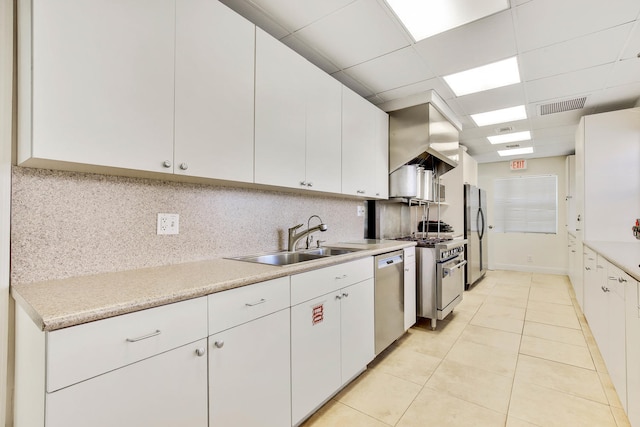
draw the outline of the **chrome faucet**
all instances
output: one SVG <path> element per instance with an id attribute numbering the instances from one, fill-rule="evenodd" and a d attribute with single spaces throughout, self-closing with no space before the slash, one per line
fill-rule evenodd
<path id="1" fill-rule="evenodd" d="M 299 224 L 295 226 L 288 229 L 288 251 L 295 251 L 297 243 L 303 238 L 307 236 L 306 245 L 307 250 L 310 244 L 309 237 L 313 232 L 318 231 L 324 232 L 328 229 L 327 225 L 323 223 L 321 218 L 317 215 L 312 215 L 308 220 L 307 227 L 306 231 L 302 232 L 296 234 L 296 230 L 303 226 L 303 224 Z M 317 226 L 309 229 L 310 222 L 313 217 L 318 218 L 321 223 Z"/>

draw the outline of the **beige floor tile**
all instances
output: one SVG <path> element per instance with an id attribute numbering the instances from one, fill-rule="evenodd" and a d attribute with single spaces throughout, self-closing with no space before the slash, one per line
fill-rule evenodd
<path id="1" fill-rule="evenodd" d="M 569 292 L 565 289 L 550 289 L 538 287 L 532 287 L 529 296 L 529 301 L 538 301 L 545 302 L 568 305 L 572 306 L 573 304 Z"/>
<path id="2" fill-rule="evenodd" d="M 546 339 L 551 341 L 555 341 L 563 343 L 587 347 L 587 343 L 584 336 L 583 332 L 580 330 L 530 321 L 525 321 L 523 335 Z"/>
<path id="3" fill-rule="evenodd" d="M 446 393 L 466 401 L 471 402 L 492 410 L 505 414 L 507 414 L 513 378 L 504 376 L 453 361 L 445 359 L 427 382 L 426 386 L 435 390 Z"/>
<path id="4" fill-rule="evenodd" d="M 498 283 L 493 289 L 490 295 L 493 296 L 520 299 L 528 299 L 530 290 L 528 286 L 524 285 L 510 284 Z"/>
<path id="5" fill-rule="evenodd" d="M 549 427 L 586 426 L 615 427 L 616 423 L 608 406 L 595 402 L 536 385 L 520 381 L 515 381 L 509 411 L 509 415 L 540 426 Z"/>
<path id="6" fill-rule="evenodd" d="M 474 313 L 478 310 L 485 300 L 486 296 L 475 293 L 465 292 L 462 300 L 455 310 L 458 311 L 464 311 Z"/>
<path id="7" fill-rule="evenodd" d="M 425 387 L 400 420 L 396 427 L 423 427 L 427 426 L 450 427 L 503 427 L 506 419 L 505 415 L 441 392 Z"/>
<path id="8" fill-rule="evenodd" d="M 527 308 L 528 297 L 514 297 L 498 296 L 491 294 L 486 297 L 485 303 L 493 305 L 502 305 L 510 307 Z"/>
<path id="9" fill-rule="evenodd" d="M 567 314 L 554 313 L 529 309 L 527 308 L 525 320 L 535 322 L 558 326 L 576 329 L 577 330 L 581 330 L 581 326 L 575 313 Z"/>
<path id="10" fill-rule="evenodd" d="M 565 275 L 560 275 L 537 273 L 533 273 L 531 279 L 532 286 L 536 284 L 540 284 L 550 286 L 570 286 L 569 278 Z"/>
<path id="11" fill-rule="evenodd" d="M 412 328 L 409 331 L 396 341 L 395 345 L 400 348 L 406 349 L 414 351 L 441 359 L 443 359 L 457 340 L 458 336 L 454 335 L 441 336 L 418 329 Z"/>
<path id="12" fill-rule="evenodd" d="M 537 301 L 529 301 L 527 307 L 528 310 L 532 310 L 575 317 L 577 320 L 577 315 L 573 306 L 574 305 L 568 305 Z"/>
<path id="13" fill-rule="evenodd" d="M 381 372 L 415 383 L 419 385 L 424 385 L 440 363 L 442 359 L 405 348 L 402 348 L 396 345 L 392 345 L 375 359 L 368 368 Z"/>
<path id="14" fill-rule="evenodd" d="M 530 423 L 512 416 L 508 416 L 507 418 L 506 427 L 541 427 L 534 424 Z"/>
<path id="15" fill-rule="evenodd" d="M 523 336 L 520 348 L 520 353 L 548 360 L 559 362 L 587 369 L 595 370 L 595 368 L 588 348 L 543 339 L 535 337 Z"/>
<path id="16" fill-rule="evenodd" d="M 502 315 L 492 314 L 490 312 L 482 313 L 478 312 L 470 322 L 471 325 L 485 327 L 515 333 L 521 333 L 524 325 L 524 320 L 519 320 L 507 317 Z"/>
<path id="17" fill-rule="evenodd" d="M 459 340 L 452 348 L 445 358 L 447 360 L 456 362 L 476 368 L 490 371 L 504 376 L 513 377 L 515 370 L 518 355 L 517 352 L 511 351 L 467 341 Z"/>
<path id="18" fill-rule="evenodd" d="M 324 406 L 310 418 L 301 426 L 305 427 L 334 427 L 338 426 L 361 427 L 387 427 L 388 425 L 337 401 L 333 400 Z"/>
<path id="19" fill-rule="evenodd" d="M 372 370 L 367 371 L 337 395 L 336 400 L 348 406 L 387 424 L 394 425 L 400 418 L 421 390 L 421 386 L 411 382 L 403 380 L 391 375 Z"/>
<path id="20" fill-rule="evenodd" d="M 600 379 L 596 371 L 577 367 L 561 363 L 533 357 L 525 355 L 521 355 L 518 360 L 516 371 L 516 380 L 534 384 L 577 396 L 604 404 L 608 404 L 608 400 Z"/>
<path id="21" fill-rule="evenodd" d="M 473 325 L 468 325 L 460 336 L 459 341 L 468 341 L 492 347 L 496 347 L 505 350 L 517 353 L 519 349 L 521 338 L 520 334 L 489 328 Z"/>

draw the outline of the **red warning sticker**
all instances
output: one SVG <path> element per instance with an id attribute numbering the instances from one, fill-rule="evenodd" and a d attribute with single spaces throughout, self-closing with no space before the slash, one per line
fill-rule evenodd
<path id="1" fill-rule="evenodd" d="M 324 304 L 319 304 L 319 305 L 312 307 L 312 325 L 315 325 L 322 322 L 324 318 Z"/>

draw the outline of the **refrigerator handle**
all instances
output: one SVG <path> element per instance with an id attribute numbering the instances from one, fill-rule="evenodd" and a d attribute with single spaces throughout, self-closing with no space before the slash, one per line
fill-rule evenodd
<path id="1" fill-rule="evenodd" d="M 484 214 L 481 208 L 478 210 L 478 214 L 482 221 L 482 225 L 481 227 L 479 223 L 478 225 L 479 235 L 479 239 L 482 240 L 484 235 L 485 229 L 485 221 Z"/>

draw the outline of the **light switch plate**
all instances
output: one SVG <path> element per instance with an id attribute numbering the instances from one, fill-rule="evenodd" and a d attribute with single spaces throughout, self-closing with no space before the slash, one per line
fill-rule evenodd
<path id="1" fill-rule="evenodd" d="M 360 205 L 358 205 L 357 208 L 357 216 L 364 216 L 365 212 L 364 206 Z"/>
<path id="2" fill-rule="evenodd" d="M 158 213 L 157 218 L 157 235 L 175 235 L 179 234 L 179 214 L 162 213 Z"/>

